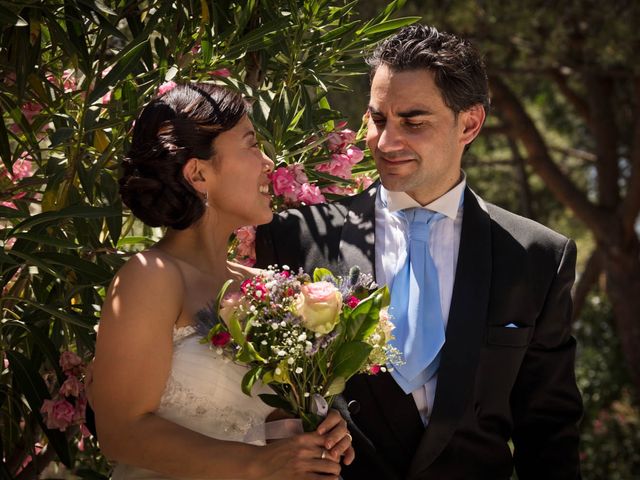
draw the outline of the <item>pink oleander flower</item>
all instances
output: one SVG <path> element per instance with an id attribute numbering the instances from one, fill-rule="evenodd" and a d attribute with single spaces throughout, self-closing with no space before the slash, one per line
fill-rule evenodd
<path id="1" fill-rule="evenodd" d="M 329 162 L 320 164 L 315 167 L 316 171 L 325 172 L 338 177 L 346 179 L 352 178 L 351 177 L 352 164 L 349 157 L 345 154 L 335 153 L 331 155 L 331 159 Z"/>
<path id="2" fill-rule="evenodd" d="M 237 251 L 238 255 L 245 257 L 250 257 L 255 259 L 256 255 L 255 248 L 255 227 L 251 226 L 240 227 L 236 232 L 236 237 L 238 241 Z"/>
<path id="3" fill-rule="evenodd" d="M 327 145 L 330 151 L 338 151 L 342 149 L 345 145 L 344 141 L 341 135 L 337 132 L 332 132 L 327 135 Z"/>
<path id="4" fill-rule="evenodd" d="M 210 72 L 208 73 L 212 76 L 216 76 L 226 78 L 230 77 L 232 74 L 230 70 L 226 68 L 222 68 Z"/>
<path id="5" fill-rule="evenodd" d="M 301 185 L 307 183 L 309 181 L 305 171 L 304 165 L 299 163 L 295 163 L 287 166 L 286 168 L 292 173 L 294 177 L 296 182 Z"/>
<path id="6" fill-rule="evenodd" d="M 163 83 L 159 86 L 158 91 L 158 95 L 163 95 L 171 90 L 177 86 L 176 82 L 171 81 Z"/>
<path id="7" fill-rule="evenodd" d="M 247 257 L 235 257 L 235 262 L 248 267 L 252 267 L 256 264 L 256 260 L 255 258 Z"/>
<path id="8" fill-rule="evenodd" d="M 41 112 L 43 108 L 40 104 L 33 102 L 28 102 L 22 105 L 21 110 L 27 121 L 30 125 L 32 123 L 34 118 Z"/>
<path id="9" fill-rule="evenodd" d="M 357 189 L 362 190 L 366 190 L 370 186 L 373 184 L 374 180 L 370 177 L 367 175 L 359 175 L 354 178 L 354 181 L 355 179 Z"/>
<path id="10" fill-rule="evenodd" d="M 81 358 L 73 352 L 67 351 L 63 351 L 60 356 L 59 363 L 63 371 L 69 375 L 79 370 L 83 363 Z"/>
<path id="11" fill-rule="evenodd" d="M 66 397 L 72 396 L 75 397 L 79 397 L 80 393 L 83 392 L 84 386 L 76 376 L 71 375 L 67 377 L 67 378 L 60 388 L 59 391 L 60 394 Z"/>
<path id="12" fill-rule="evenodd" d="M 351 144 L 355 141 L 356 137 L 356 133 L 353 131 L 349 129 L 344 129 L 338 132 L 338 133 L 341 138 L 342 138 L 343 144 L 347 145 Z"/>
<path id="13" fill-rule="evenodd" d="M 336 287 L 332 283 L 325 281 L 321 281 L 308 284 L 302 286 L 295 307 L 296 311 L 302 318 L 302 323 L 304 327 L 316 333 L 325 334 L 331 332 L 339 320 L 339 317 L 342 306 L 342 296 Z"/>
<path id="14" fill-rule="evenodd" d="M 346 196 L 354 194 L 355 192 L 353 188 L 349 186 L 330 185 L 330 186 L 325 187 L 321 190 L 325 193 L 333 194 L 341 196 Z"/>
<path id="15" fill-rule="evenodd" d="M 342 130 L 347 126 L 348 122 L 343 120 L 335 124 L 335 130 L 338 131 Z"/>
<path id="16" fill-rule="evenodd" d="M 47 399 L 44 401 L 40 411 L 44 418 L 47 428 L 52 429 L 57 429 L 64 431 L 72 424 L 76 410 L 72 404 L 64 399 L 51 400 Z"/>
<path id="17" fill-rule="evenodd" d="M 322 203 L 326 203 L 326 199 L 317 185 L 307 183 L 303 183 L 300 188 L 300 192 L 298 193 L 297 200 L 307 205 L 312 205 Z"/>
<path id="18" fill-rule="evenodd" d="M 112 93 L 113 92 L 109 91 L 101 98 L 101 104 L 103 105 L 107 105 L 111 100 Z"/>
<path id="19" fill-rule="evenodd" d="M 295 174 L 285 167 L 280 167 L 273 172 L 270 177 L 272 183 L 273 191 L 276 196 L 283 196 L 287 201 L 292 202 L 297 201 L 298 194 L 300 187 L 296 180 Z"/>
<path id="20" fill-rule="evenodd" d="M 346 151 L 346 154 L 349 159 L 351 164 L 354 165 L 359 162 L 364 158 L 364 154 L 363 151 L 359 148 L 354 146 L 350 146 Z"/>

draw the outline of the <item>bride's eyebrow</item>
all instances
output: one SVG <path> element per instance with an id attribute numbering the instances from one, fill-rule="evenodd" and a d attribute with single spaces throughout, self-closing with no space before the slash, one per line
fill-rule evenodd
<path id="1" fill-rule="evenodd" d="M 256 134 L 254 130 L 249 130 L 244 134 L 242 138 L 243 140 L 247 138 L 252 139 L 256 138 Z"/>

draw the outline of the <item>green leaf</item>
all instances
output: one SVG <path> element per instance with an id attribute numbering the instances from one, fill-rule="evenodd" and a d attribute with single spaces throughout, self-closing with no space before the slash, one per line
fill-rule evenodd
<path id="1" fill-rule="evenodd" d="M 332 272 L 329 270 L 325 268 L 315 268 L 313 274 L 313 281 L 316 282 L 322 281 L 329 277 L 330 281 L 331 281 L 335 282 L 336 280 Z"/>
<path id="2" fill-rule="evenodd" d="M 64 219 L 68 219 L 78 217 L 86 219 L 93 218 L 104 218 L 112 216 L 120 216 L 122 212 L 112 207 L 94 207 L 86 205 L 73 205 L 60 210 L 44 212 L 33 216 L 20 223 L 13 228 L 9 234 L 10 236 L 14 234 L 18 231 L 31 229 L 35 226 Z"/>
<path id="3" fill-rule="evenodd" d="M 267 405 L 273 408 L 280 409 L 287 411 L 291 411 L 291 405 L 287 401 L 283 399 L 279 396 L 274 394 L 259 394 L 258 397 Z"/>
<path id="4" fill-rule="evenodd" d="M 251 393 L 254 383 L 259 380 L 264 368 L 263 366 L 256 366 L 247 372 L 243 377 L 241 384 L 241 389 L 246 395 L 251 396 Z"/>
<path id="5" fill-rule="evenodd" d="M 97 284 L 106 283 L 110 281 L 114 273 L 109 270 L 104 268 L 92 262 L 85 260 L 73 255 L 66 254 L 55 252 L 38 252 L 33 255 L 49 264 L 59 265 L 70 268 L 80 275 L 85 276 L 87 281 Z"/>
<path id="6" fill-rule="evenodd" d="M 126 77 L 137 65 L 144 53 L 148 40 L 147 38 L 137 43 L 132 42 L 129 46 L 118 55 L 116 62 L 113 67 L 106 76 L 101 79 L 96 81 L 95 87 L 88 97 L 87 103 L 92 104 L 106 94 L 109 88 Z"/>
<path id="7" fill-rule="evenodd" d="M 63 249 L 78 249 L 82 246 L 72 241 L 51 236 L 52 235 L 45 235 L 37 234 L 29 232 L 18 232 L 13 235 L 14 237 L 32 241 L 40 245 L 45 245 Z"/>
<path id="8" fill-rule="evenodd" d="M 359 33 L 363 35 L 370 35 L 389 32 L 389 31 L 393 31 L 421 20 L 421 17 L 404 17 L 386 21 L 372 25 L 363 29 Z"/>
<path id="9" fill-rule="evenodd" d="M 334 359 L 333 375 L 336 377 L 343 377 L 346 381 L 363 367 L 373 347 L 365 342 L 355 341 L 351 341 L 341 345 L 336 352 Z"/>
<path id="10" fill-rule="evenodd" d="M 28 23 L 19 15 L 1 5 L 0 6 L 0 24 L 4 26 L 10 26 L 23 27 L 28 26 Z"/>
<path id="11" fill-rule="evenodd" d="M 323 394 L 325 396 L 332 396 L 337 395 L 343 392 L 346 386 L 346 382 L 344 377 L 338 376 L 340 377 L 335 377 L 325 390 Z"/>
<path id="12" fill-rule="evenodd" d="M 50 446 L 54 449 L 62 463 L 69 468 L 71 468 L 71 453 L 64 433 L 58 430 L 51 430 L 47 428 L 40 413 L 40 409 L 45 399 L 49 399 L 50 396 L 45 383 L 38 371 L 31 363 L 29 359 L 19 352 L 10 350 L 5 352 L 15 381 L 30 407 L 33 414 L 41 426 L 49 441 Z"/>
<path id="13" fill-rule="evenodd" d="M 5 166 L 6 170 L 10 172 L 12 171 L 12 158 L 8 135 L 4 118 L 2 123 L 0 121 L 0 157 Z"/>
<path id="14" fill-rule="evenodd" d="M 88 323 L 83 321 L 81 317 L 64 312 L 38 303 L 26 298 L 11 296 L 3 296 L 3 299 L 8 300 L 15 300 L 13 301 L 24 303 L 43 311 L 48 314 L 65 322 L 71 324 L 87 329 L 93 328 Z"/>

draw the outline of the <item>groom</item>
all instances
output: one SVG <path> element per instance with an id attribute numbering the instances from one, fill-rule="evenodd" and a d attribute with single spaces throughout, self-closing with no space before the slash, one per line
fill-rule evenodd
<path id="1" fill-rule="evenodd" d="M 311 272 L 320 265 L 342 275 L 354 264 L 391 288 L 391 314 L 396 325 L 394 345 L 401 349 L 405 361 L 388 373 L 356 376 L 349 381 L 343 396 L 343 415 L 348 416 L 357 461 L 342 470 L 344 479 L 509 479 L 515 466 L 519 479 L 579 479 L 578 425 L 583 409 L 574 376 L 575 341 L 571 335 L 570 321 L 576 250 L 573 242 L 541 225 L 484 202 L 466 184 L 460 157 L 480 132 L 489 104 L 487 80 L 482 60 L 468 42 L 430 27 L 417 25 L 405 28 L 379 45 L 369 60 L 372 70 L 367 141 L 382 180 L 363 193 L 334 203 L 289 210 L 258 230 L 257 247 L 259 265 L 284 264 Z"/>

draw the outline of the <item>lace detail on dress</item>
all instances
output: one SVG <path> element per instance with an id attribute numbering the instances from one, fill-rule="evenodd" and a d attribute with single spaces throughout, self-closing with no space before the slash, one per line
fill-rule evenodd
<path id="1" fill-rule="evenodd" d="M 175 327 L 174 325 L 173 334 L 173 343 L 179 342 L 181 340 L 195 333 L 197 329 L 192 325 L 185 325 L 187 326 Z"/>

